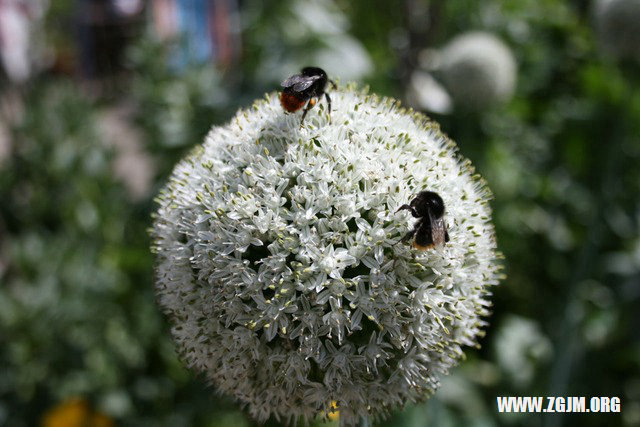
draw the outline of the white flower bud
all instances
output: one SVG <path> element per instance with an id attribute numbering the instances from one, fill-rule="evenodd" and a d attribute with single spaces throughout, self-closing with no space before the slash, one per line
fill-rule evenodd
<path id="1" fill-rule="evenodd" d="M 397 106 L 397 102 L 348 89 L 332 92 L 331 123 L 323 101 L 310 112 L 301 128 L 299 114 L 285 114 L 274 94 L 236 115 L 228 125 L 212 128 L 204 143 L 178 164 L 158 199 L 160 205 L 153 227 L 154 249 L 157 254 L 156 287 L 160 304 L 171 320 L 179 352 L 186 365 L 205 375 L 217 389 L 238 399 L 261 422 L 271 416 L 289 422 L 328 413 L 335 402 L 343 425 L 353 424 L 362 416 L 380 417 L 406 402 L 424 399 L 437 389 L 440 378 L 463 357 L 463 347 L 477 345 L 490 304 L 488 287 L 499 283 L 496 247 L 486 186 L 432 121 Z M 449 242 L 422 252 L 401 240 L 416 222 L 406 210 L 395 212 L 422 190 L 436 191 L 444 200 Z"/>

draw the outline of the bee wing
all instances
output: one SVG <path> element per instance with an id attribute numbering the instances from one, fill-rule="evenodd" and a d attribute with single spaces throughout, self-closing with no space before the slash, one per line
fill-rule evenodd
<path id="1" fill-rule="evenodd" d="M 434 245 L 439 246 L 444 245 L 447 239 L 446 238 L 447 233 L 446 229 L 446 225 L 442 217 L 436 219 L 429 210 L 429 215 L 431 224 L 431 228 L 432 238 Z"/>
<path id="2" fill-rule="evenodd" d="M 286 88 L 293 87 L 293 91 L 302 91 L 308 88 L 317 80 L 322 76 L 313 76 L 295 75 L 288 78 L 281 83 L 281 86 Z"/>
<path id="3" fill-rule="evenodd" d="M 309 77 L 305 77 L 306 80 L 300 82 L 295 84 L 293 87 L 294 90 L 299 92 L 304 90 L 310 87 L 316 80 L 320 78 L 320 76 L 311 76 Z"/>
<path id="4" fill-rule="evenodd" d="M 298 74 L 290 77 L 283 81 L 282 80 L 281 86 L 287 88 L 304 81 L 308 79 L 308 77 L 302 75 L 302 74 Z"/>

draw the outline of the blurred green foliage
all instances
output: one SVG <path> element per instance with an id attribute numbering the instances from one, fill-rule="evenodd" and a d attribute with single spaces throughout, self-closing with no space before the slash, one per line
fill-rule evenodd
<path id="1" fill-rule="evenodd" d="M 147 33 L 129 49 L 127 77 L 110 97 L 89 97 L 69 78 L 43 76 L 18 91 L 25 107 L 21 117 L 7 124 L 12 140 L 10 155 L 0 163 L 0 425 L 36 425 L 46 411 L 68 398 L 82 396 L 121 425 L 168 425 L 231 426 L 252 424 L 241 409 L 185 370 L 175 356 L 165 319 L 155 305 L 152 263 L 147 232 L 155 193 L 184 152 L 201 141 L 211 125 L 226 122 L 239 106 L 246 106 L 265 91 L 277 90 L 285 66 L 312 60 L 316 50 L 326 48 L 328 35 L 360 42 L 374 66 L 361 81 L 376 92 L 401 98 L 423 48 L 437 48 L 462 31 L 482 29 L 496 33 L 511 47 L 518 61 L 518 90 L 511 103 L 479 112 L 433 116 L 487 180 L 495 195 L 493 206 L 499 246 L 505 257 L 507 279 L 495 290 L 492 322 L 481 350 L 468 350 L 468 360 L 455 370 L 432 399 L 397 412 L 385 425 L 403 426 L 582 425 L 640 425 L 640 157 L 640 64 L 610 58 L 601 52 L 593 26 L 593 4 L 581 1 L 540 0 L 434 1 L 313 1 L 313 7 L 332 19 L 323 25 L 299 24 L 305 7 L 300 0 L 243 1 L 241 9 L 243 60 L 224 70 L 201 64 L 178 72 L 167 66 L 167 49 Z M 117 147 L 108 144 L 99 128 L 100 113 L 124 102 L 135 106 L 128 122 L 140 131 L 142 147 L 157 165 L 153 185 L 142 199 L 132 201 L 113 171 Z M 622 414 L 582 415 L 498 414 L 495 397 L 504 395 L 533 396 L 619 396 L 622 400 Z M 68 7 L 56 7 L 46 22 L 65 22 Z"/>

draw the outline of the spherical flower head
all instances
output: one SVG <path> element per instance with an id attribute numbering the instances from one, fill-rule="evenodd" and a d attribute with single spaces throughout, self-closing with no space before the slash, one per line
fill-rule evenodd
<path id="1" fill-rule="evenodd" d="M 640 0 L 600 0 L 596 5 L 596 24 L 600 41 L 604 49 L 609 53 L 617 57 L 624 58 L 629 58 L 640 60 Z"/>
<path id="2" fill-rule="evenodd" d="M 463 355 L 463 347 L 477 345 L 487 314 L 489 287 L 498 283 L 496 248 L 486 187 L 467 161 L 458 156 L 455 145 L 424 117 L 398 107 L 397 101 L 370 96 L 351 87 L 331 92 L 333 107 L 329 118 L 324 101 L 312 109 L 301 127 L 299 114 L 285 114 L 275 93 L 236 115 L 228 125 L 212 128 L 204 143 L 178 164 L 161 194 L 153 229 L 154 249 L 157 254 L 156 285 L 159 302 L 173 323 L 172 332 L 184 363 L 206 376 L 219 391 L 236 397 L 258 421 L 271 417 L 288 422 L 339 412 L 342 425 L 354 424 L 363 416 L 381 416 L 406 402 L 424 399 L 438 388 L 439 380 Z M 417 222 L 407 210 L 397 211 L 423 189 L 439 193 L 445 204 L 444 220 L 451 240 L 430 250 L 420 251 L 403 239 Z"/>
<path id="3" fill-rule="evenodd" d="M 484 109 L 489 105 L 498 104 L 508 101 L 514 93 L 517 75 L 517 68 L 515 59 L 509 47 L 493 34 L 484 32 L 469 32 L 456 37 L 443 48 L 441 54 L 441 62 L 437 72 L 454 101 L 456 107 L 472 110 Z"/>

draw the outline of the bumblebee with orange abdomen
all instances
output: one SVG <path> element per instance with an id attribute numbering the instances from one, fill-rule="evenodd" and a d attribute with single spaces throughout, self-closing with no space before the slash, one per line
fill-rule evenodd
<path id="1" fill-rule="evenodd" d="M 402 205 L 396 212 L 406 209 L 410 211 L 413 217 L 420 219 L 414 227 L 401 241 L 407 241 L 415 236 L 413 247 L 419 250 L 427 250 L 437 246 L 441 246 L 450 240 L 444 219 L 445 208 L 443 199 L 437 193 L 430 191 L 422 191 L 408 204 Z"/>
<path id="2" fill-rule="evenodd" d="M 307 104 L 302 114 L 301 126 L 309 110 L 315 106 L 318 98 L 324 95 L 327 101 L 329 114 L 331 111 L 331 98 L 325 90 L 328 83 L 331 83 L 332 87 L 336 87 L 336 83 L 329 79 L 325 71 L 318 67 L 306 67 L 301 70 L 301 74 L 297 74 L 290 77 L 283 81 L 281 85 L 284 89 L 280 96 L 280 102 L 285 111 L 292 113 L 301 109 L 306 102 Z"/>

